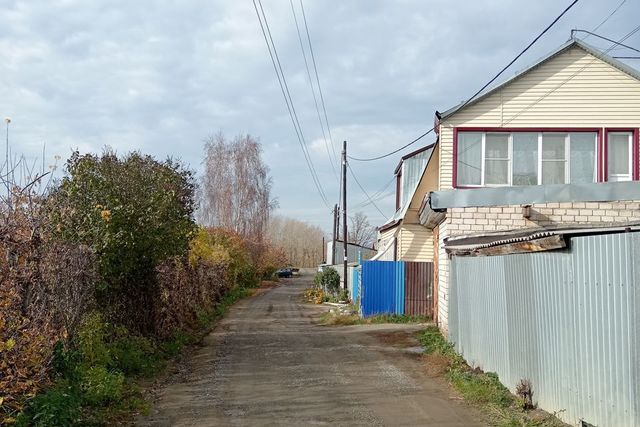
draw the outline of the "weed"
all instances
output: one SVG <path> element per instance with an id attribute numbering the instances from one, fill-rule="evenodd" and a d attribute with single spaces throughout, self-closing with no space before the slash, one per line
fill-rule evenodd
<path id="1" fill-rule="evenodd" d="M 112 402 L 118 402 L 122 397 L 124 386 L 124 375 L 119 372 L 110 372 L 103 366 L 93 366 L 83 372 L 81 386 L 84 401 L 91 406 L 97 406 Z"/>
<path id="2" fill-rule="evenodd" d="M 488 415 L 493 425 L 509 427 L 548 427 L 565 426 L 557 418 L 545 413 L 543 417 L 534 417 L 531 412 L 523 411 L 518 399 L 500 382 L 496 373 L 484 373 L 479 369 L 472 369 L 455 350 L 452 344 L 446 341 L 436 326 L 430 326 L 419 336 L 426 354 L 444 358 L 446 362 L 445 376 L 466 401 L 476 404 Z"/>
<path id="3" fill-rule="evenodd" d="M 81 399 L 76 390 L 68 381 L 62 381 L 53 388 L 43 393 L 36 396 L 28 405 L 25 411 L 18 416 L 15 424 L 19 427 L 25 427 L 29 426 L 38 427 L 47 427 L 68 426 L 76 424 L 80 416 Z"/>
<path id="4" fill-rule="evenodd" d="M 323 314 L 320 320 L 320 323 L 326 325 L 344 325 L 373 324 L 398 323 L 426 323 L 432 321 L 428 316 L 408 315 L 384 314 L 363 318 L 356 314 L 339 314 L 328 312 Z"/>
<path id="5" fill-rule="evenodd" d="M 117 328 L 109 345 L 109 350 L 112 361 L 110 367 L 123 373 L 128 376 L 148 376 L 152 375 L 159 370 L 161 363 L 156 346 L 150 339 L 137 335 L 131 335 L 124 327 Z"/>

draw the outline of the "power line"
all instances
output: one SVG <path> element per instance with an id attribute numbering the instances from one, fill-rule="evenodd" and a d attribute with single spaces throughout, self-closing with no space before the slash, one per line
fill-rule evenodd
<path id="1" fill-rule="evenodd" d="M 622 43 L 600 35 L 590 31 L 579 29 L 572 30 L 572 34 L 576 32 L 587 33 L 588 35 L 592 35 L 599 38 L 609 42 L 614 43 L 614 45 L 606 50 L 606 52 L 611 51 L 614 46 L 619 46 L 632 50 L 636 52 L 640 53 L 640 49 L 635 48 Z M 625 40 L 638 31 L 637 29 L 632 31 L 630 35 L 624 37 L 624 41 Z M 587 38 L 585 37 L 583 40 Z"/>
<path id="2" fill-rule="evenodd" d="M 539 98 L 527 106 L 521 109 L 508 120 L 505 121 L 504 125 L 508 124 L 525 112 L 532 108 L 544 99 L 566 84 L 590 65 L 598 59 L 595 55 L 592 59 L 562 82 L 557 86 L 544 94 Z M 606 55 L 617 45 L 622 43 L 640 30 L 640 25 L 632 30 L 618 41 L 612 40 L 611 39 L 612 45 L 602 53 Z"/>
<path id="3" fill-rule="evenodd" d="M 460 109 L 463 108 L 497 79 L 541 38 L 545 34 L 572 8 L 577 4 L 579 0 L 574 0 L 571 4 L 564 9 L 562 13 L 555 18 L 542 32 L 535 37 L 533 41 L 528 44 L 521 52 L 504 67 L 480 89 L 469 98 L 461 105 L 456 108 Z M 432 127 L 431 129 L 404 146 L 387 154 L 372 158 L 367 159 L 350 157 L 350 159 L 358 161 L 372 161 L 381 159 L 392 155 L 413 144 L 434 130 Z"/>
<path id="4" fill-rule="evenodd" d="M 384 193 L 384 192 L 392 183 L 396 181 L 396 176 L 394 175 L 382 188 L 377 191 L 371 196 L 371 200 L 379 200 L 389 195 L 388 193 Z M 372 203 L 366 200 L 368 199 L 366 199 L 361 202 L 357 204 L 357 207 L 363 207 L 368 205 Z"/>
<path id="5" fill-rule="evenodd" d="M 333 144 L 333 140 L 326 110 L 324 98 L 319 78 L 315 56 L 312 45 L 304 7 L 302 0 L 299 0 L 302 12 L 303 20 L 305 27 L 308 42 L 315 74 L 316 80 L 317 85 L 320 97 L 322 107 L 331 145 L 334 155 L 336 159 L 338 158 L 337 154 L 335 150 L 335 145 Z"/>
<path id="6" fill-rule="evenodd" d="M 363 187 L 360 183 L 352 169 L 349 164 L 347 162 L 347 166 L 354 180 L 358 186 L 363 192 L 367 198 L 371 203 L 378 211 L 382 216 L 386 218 L 386 216 L 371 198 Z"/>
<path id="7" fill-rule="evenodd" d="M 434 128 L 431 128 L 418 137 L 407 144 L 391 152 L 377 157 L 369 158 L 359 158 L 348 156 L 349 159 L 356 161 L 362 161 L 360 162 L 369 161 L 373 161 L 381 159 L 392 155 L 410 146 L 416 142 L 423 138 L 432 132 L 433 132 Z"/>
<path id="8" fill-rule="evenodd" d="M 616 13 L 617 13 L 620 8 L 625 4 L 627 0 L 622 0 L 614 10 L 599 24 L 591 31 L 595 33 L 602 25 L 603 25 Z M 594 34 L 589 34 L 582 40 L 586 40 L 589 36 Z"/>
<path id="9" fill-rule="evenodd" d="M 308 152 L 302 131 L 288 87 L 286 80 L 268 24 L 267 19 L 260 0 L 258 0 L 262 14 L 262 18 L 256 4 L 256 0 L 252 0 L 260 25 L 261 30 L 267 46 L 271 60 L 275 70 L 282 93 L 286 103 L 288 112 L 295 130 L 298 141 L 302 149 L 306 162 L 315 185 L 321 198 L 326 206 L 330 209 L 326 196 L 316 172 L 311 158 Z"/>
<path id="10" fill-rule="evenodd" d="M 320 125 L 324 143 L 334 175 L 338 178 L 338 175 L 334 164 L 335 160 L 332 156 L 326 136 L 323 123 L 320 112 L 309 67 L 305 50 L 301 35 L 297 17 L 294 6 L 293 0 L 290 0 L 290 3 L 293 16 L 303 58 L 313 98 L 318 119 Z"/>

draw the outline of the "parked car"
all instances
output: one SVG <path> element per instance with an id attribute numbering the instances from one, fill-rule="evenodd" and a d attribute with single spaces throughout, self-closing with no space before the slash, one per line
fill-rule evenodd
<path id="1" fill-rule="evenodd" d="M 288 268 L 284 268 L 284 269 L 277 270 L 276 275 L 280 278 L 290 278 L 294 275 L 293 274 L 292 270 Z"/>
<path id="2" fill-rule="evenodd" d="M 292 272 L 293 277 L 294 276 L 300 276 L 300 270 L 301 269 L 292 267 L 290 268 Z"/>

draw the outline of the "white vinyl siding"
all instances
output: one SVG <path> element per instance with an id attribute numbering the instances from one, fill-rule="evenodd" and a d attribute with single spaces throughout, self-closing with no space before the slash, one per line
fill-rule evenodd
<path id="1" fill-rule="evenodd" d="M 453 131 L 455 127 L 570 128 L 640 128 L 640 81 L 591 55 L 579 47 L 575 46 L 543 63 L 515 80 L 498 91 L 442 120 L 439 131 L 440 155 L 439 190 L 450 189 L 453 184 Z"/>

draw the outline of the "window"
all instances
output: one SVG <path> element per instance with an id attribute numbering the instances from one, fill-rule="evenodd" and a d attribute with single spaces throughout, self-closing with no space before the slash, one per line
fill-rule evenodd
<path id="1" fill-rule="evenodd" d="M 476 132 L 458 131 L 457 136 L 457 165 L 456 186 L 489 186 L 588 183 L 597 181 L 597 163 L 596 154 L 597 132 Z"/>
<path id="2" fill-rule="evenodd" d="M 458 135 L 457 160 L 458 167 L 457 170 L 457 180 L 459 185 L 466 186 L 478 186 L 482 185 L 482 147 L 483 133 L 464 132 Z"/>
<path id="3" fill-rule="evenodd" d="M 514 133 L 512 137 L 513 139 L 513 164 L 512 185 L 538 185 L 538 133 Z"/>
<path id="4" fill-rule="evenodd" d="M 542 159 L 541 184 L 562 184 L 566 183 L 567 156 L 566 157 L 567 147 L 567 134 L 542 134 Z"/>
<path id="5" fill-rule="evenodd" d="M 633 159 L 632 150 L 632 132 L 609 132 L 607 135 L 607 181 L 630 181 L 632 178 L 632 163 Z"/>
<path id="6" fill-rule="evenodd" d="M 587 133 L 570 133 L 570 183 L 591 183 L 597 181 L 597 172 L 596 153 L 593 134 Z"/>
<path id="7" fill-rule="evenodd" d="M 510 159 L 509 152 L 509 134 L 487 134 L 485 138 L 485 151 L 484 176 L 486 185 L 510 185 L 509 174 Z"/>

